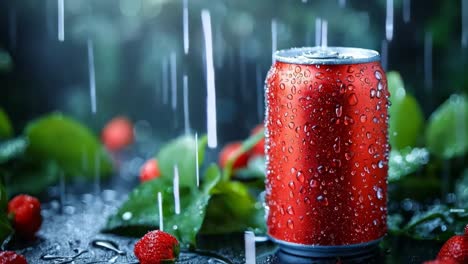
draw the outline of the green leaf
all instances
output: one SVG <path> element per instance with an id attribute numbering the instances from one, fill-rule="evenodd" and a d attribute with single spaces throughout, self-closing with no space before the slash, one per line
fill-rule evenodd
<path id="1" fill-rule="evenodd" d="M 106 226 L 105 231 L 128 235 L 128 234 L 140 236 L 149 230 L 158 228 L 159 224 L 158 199 L 157 201 L 158 192 L 161 192 L 163 197 L 163 215 L 164 231 L 168 232 L 176 236 L 182 246 L 186 247 L 195 245 L 195 238 L 204 220 L 206 208 L 211 197 L 211 192 L 218 182 L 220 178 L 220 172 L 218 167 L 213 164 L 207 170 L 205 174 L 203 183 L 199 189 L 180 186 L 181 214 L 175 215 L 173 188 L 164 181 L 159 178 L 142 184 L 135 189 L 129 196 L 128 200 L 120 207 L 117 213 L 109 218 Z"/>
<path id="2" fill-rule="evenodd" d="M 263 156 L 259 156 L 249 159 L 249 160 L 246 168 L 237 170 L 235 173 L 235 179 L 244 180 L 260 179 L 264 179 L 266 174 L 265 161 L 265 157 Z"/>
<path id="3" fill-rule="evenodd" d="M 403 222 L 403 218 L 399 213 L 395 214 L 388 215 L 387 220 L 387 225 L 389 232 L 394 233 L 392 234 L 397 234 L 401 232 L 401 228 L 400 227 Z"/>
<path id="4" fill-rule="evenodd" d="M 453 95 L 433 112 L 429 120 L 429 123 L 426 130 L 426 144 L 430 152 L 438 157 L 448 159 L 464 155 L 468 149 L 468 98 L 464 95 L 458 95 Z"/>
<path id="5" fill-rule="evenodd" d="M 242 143 L 240 151 L 237 151 L 235 156 L 234 154 L 227 162 L 223 170 L 223 181 L 228 181 L 231 177 L 233 173 L 233 169 L 232 169 L 234 162 L 238 157 L 251 150 L 260 140 L 264 138 L 264 129 L 262 129 L 255 134 L 251 136 L 244 141 Z"/>
<path id="6" fill-rule="evenodd" d="M 407 147 L 399 151 L 397 150 L 392 150 L 389 157 L 389 161 L 388 182 L 394 182 L 398 181 L 403 177 L 415 172 L 423 166 L 428 163 L 429 159 L 429 154 L 427 150 L 423 148 L 411 148 Z"/>
<path id="7" fill-rule="evenodd" d="M 157 156 L 157 158 L 162 177 L 161 178 L 165 181 L 172 183 L 174 171 L 174 166 L 178 167 L 180 183 L 181 186 L 187 186 L 194 187 L 196 184 L 196 168 L 197 170 L 196 161 L 196 142 L 195 137 L 186 135 L 187 136 L 182 136 L 171 141 L 161 149 Z M 198 161 L 200 167 L 203 163 L 205 150 L 207 142 L 207 137 L 205 135 L 199 139 L 198 146 Z"/>
<path id="8" fill-rule="evenodd" d="M 10 119 L 4 110 L 0 108 L 0 139 L 8 138 L 12 136 L 13 134 L 13 130 Z"/>
<path id="9" fill-rule="evenodd" d="M 28 144 L 25 138 L 21 137 L 13 139 L 2 142 L 0 142 L 0 164 L 7 162 L 13 159 L 23 155 L 27 148 Z"/>
<path id="10" fill-rule="evenodd" d="M 10 235 L 13 233 L 13 230 L 7 216 L 7 207 L 8 199 L 5 188 L 4 188 L 3 184 L 0 184 L 0 244 Z"/>
<path id="11" fill-rule="evenodd" d="M 25 130 L 25 134 L 29 142 L 27 152 L 34 160 L 43 161 L 55 161 L 64 171 L 66 175 L 77 176 L 83 176 L 91 179 L 95 177 L 96 171 L 102 176 L 108 176 L 112 171 L 112 164 L 108 154 L 95 136 L 89 129 L 73 119 L 58 113 L 55 113 L 41 118 L 29 124 Z"/>
<path id="12" fill-rule="evenodd" d="M 402 230 L 403 233 L 416 239 L 427 239 L 446 240 L 455 233 L 462 232 L 468 220 L 468 210 L 465 208 L 450 208 L 445 205 L 437 205 L 432 207 L 425 211 L 416 213 L 404 227 Z"/>
<path id="13" fill-rule="evenodd" d="M 408 146 L 416 146 L 419 137 L 422 131 L 424 123 L 424 117 L 421 109 L 415 98 L 406 92 L 402 79 L 398 72 L 388 72 L 387 77 L 388 87 L 391 95 L 390 99 L 391 105 L 389 108 L 389 140 L 393 149 L 401 149 Z"/>
<path id="14" fill-rule="evenodd" d="M 253 229 L 258 233 L 264 233 L 266 229 L 265 224 L 264 211 L 262 206 L 249 192 L 248 188 L 243 183 L 230 181 L 231 182 L 222 182 L 215 188 L 213 196 L 208 206 L 207 213 L 201 232 L 204 234 L 218 234 L 225 233 L 242 232 L 249 229 Z"/>
<path id="15" fill-rule="evenodd" d="M 27 163 L 23 161 L 19 165 L 7 170 L 0 170 L 0 175 L 8 188 L 8 192 L 10 197 L 15 194 L 24 193 L 35 195 L 42 193 L 47 187 L 57 182 L 61 173 L 63 173 L 55 161 L 49 161 L 42 163 Z"/>

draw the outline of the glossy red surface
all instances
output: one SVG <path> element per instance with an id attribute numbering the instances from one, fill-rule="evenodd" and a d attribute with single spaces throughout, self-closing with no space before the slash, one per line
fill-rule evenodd
<path id="1" fill-rule="evenodd" d="M 348 65 L 299 65 L 277 62 L 271 68 L 267 77 L 266 98 L 267 102 L 266 131 L 267 178 L 266 182 L 268 214 L 267 224 L 269 234 L 276 239 L 288 242 L 310 245 L 343 245 L 363 243 L 378 239 L 386 233 L 387 171 L 389 145 L 387 140 L 388 102 L 389 96 L 385 74 L 378 62 Z"/>

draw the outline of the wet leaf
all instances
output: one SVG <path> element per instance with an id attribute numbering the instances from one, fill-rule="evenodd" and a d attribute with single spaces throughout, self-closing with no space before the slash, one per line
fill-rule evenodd
<path id="1" fill-rule="evenodd" d="M 10 119 L 4 110 L 0 108 L 0 139 L 8 138 L 12 136 L 13 136 L 13 130 Z"/>
<path id="2" fill-rule="evenodd" d="M 399 151 L 397 150 L 392 150 L 389 157 L 389 161 L 388 182 L 394 182 L 398 181 L 403 177 L 415 172 L 429 162 L 429 155 L 428 151 L 424 148 L 411 148 L 407 147 Z"/>
<path id="3" fill-rule="evenodd" d="M 58 181 L 61 170 L 54 160 L 41 163 L 33 163 L 21 161 L 21 163 L 7 170 L 0 169 L 0 176 L 7 186 L 9 197 L 16 194 L 25 193 L 33 195 L 37 195 L 41 193 L 49 186 L 57 182 Z"/>
<path id="4" fill-rule="evenodd" d="M 249 159 L 249 160 L 246 168 L 237 170 L 235 173 L 235 179 L 244 180 L 264 179 L 265 177 L 265 157 L 263 156 L 259 156 Z"/>
<path id="5" fill-rule="evenodd" d="M 29 142 L 27 154 L 35 160 L 46 162 L 51 160 L 56 162 L 63 169 L 67 176 L 83 176 L 91 179 L 95 177 L 97 171 L 102 177 L 107 176 L 112 172 L 112 164 L 108 154 L 95 136 L 89 129 L 78 122 L 70 118 L 58 113 L 54 113 L 41 118 L 29 124 L 24 132 Z"/>
<path id="6" fill-rule="evenodd" d="M 390 99 L 391 105 L 389 108 L 389 140 L 393 149 L 401 149 L 408 146 L 415 147 L 419 137 L 422 131 L 424 123 L 424 117 L 421 109 L 415 98 L 406 92 L 403 82 L 399 73 L 397 72 L 389 72 L 387 75 L 388 88 L 391 95 Z"/>
<path id="7" fill-rule="evenodd" d="M 465 208 L 450 208 L 445 205 L 435 205 L 428 209 L 428 210 L 416 213 L 405 226 L 401 230 L 403 233 L 416 239 L 426 239 L 445 240 L 457 233 L 462 233 L 465 226 L 468 221 L 468 210 Z"/>
<path id="8" fill-rule="evenodd" d="M 262 206 L 249 192 L 248 188 L 243 183 L 230 181 L 231 182 L 221 182 L 214 190 L 214 194 L 208 206 L 207 213 L 201 232 L 204 234 L 217 234 L 238 232 L 242 232 L 246 230 L 251 229 L 259 233 L 264 233 L 266 229 L 265 224 L 264 211 Z"/>
<path id="9" fill-rule="evenodd" d="M 194 136 L 190 136 L 186 135 L 175 139 L 171 141 L 160 150 L 157 157 L 163 180 L 172 183 L 174 171 L 174 166 L 177 165 L 178 167 L 180 183 L 181 186 L 187 186 L 196 187 L 196 141 Z M 198 162 L 200 167 L 203 163 L 205 150 L 207 142 L 207 136 L 202 136 L 198 142 Z"/>
<path id="10" fill-rule="evenodd" d="M 262 129 L 255 134 L 251 136 L 242 142 L 241 149 L 227 161 L 225 166 L 223 170 L 223 181 L 228 181 L 231 177 L 233 173 L 232 167 L 234 162 L 237 158 L 245 153 L 250 151 L 260 140 L 264 138 L 264 130 Z"/>
<path id="11" fill-rule="evenodd" d="M 426 145 L 431 153 L 439 157 L 448 159 L 464 155 L 468 149 L 468 98 L 464 95 L 453 95 L 434 111 L 431 116 L 426 131 Z"/>
<path id="12" fill-rule="evenodd" d="M 25 138 L 21 137 L 20 137 L 18 138 L 17 138 L 1 142 L 0 143 L 0 164 L 4 163 L 23 155 L 27 148 L 28 144 Z"/>
<path id="13" fill-rule="evenodd" d="M 185 186 L 180 188 L 181 214 L 175 214 L 173 188 L 164 181 L 160 179 L 156 179 L 142 184 L 132 191 L 128 199 L 119 209 L 117 213 L 109 218 L 104 231 L 135 236 L 140 236 L 149 230 L 155 229 L 159 227 L 159 217 L 157 197 L 160 191 L 163 197 L 163 217 L 164 231 L 175 235 L 178 239 L 182 246 L 186 247 L 195 245 L 195 238 L 202 224 L 205 217 L 206 208 L 211 197 L 211 192 L 220 179 L 220 173 L 219 168 L 215 165 L 211 165 L 205 173 L 203 183 L 199 189 L 191 188 Z"/>

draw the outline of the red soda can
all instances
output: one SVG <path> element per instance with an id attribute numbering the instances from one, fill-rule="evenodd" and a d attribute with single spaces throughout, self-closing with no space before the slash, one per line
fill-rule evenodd
<path id="1" fill-rule="evenodd" d="M 313 47 L 282 50 L 275 53 L 275 61 L 269 72 L 266 81 L 266 115 L 265 122 L 267 171 L 266 188 L 266 203 L 268 235 L 284 251 L 296 255 L 318 257 L 354 255 L 372 251 L 386 233 L 387 201 L 387 176 L 389 145 L 387 136 L 389 96 L 385 74 L 381 66 L 378 52 L 364 49 L 340 47 Z"/>

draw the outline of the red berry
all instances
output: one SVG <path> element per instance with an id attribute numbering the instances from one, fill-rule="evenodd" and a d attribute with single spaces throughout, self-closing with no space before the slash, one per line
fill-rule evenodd
<path id="1" fill-rule="evenodd" d="M 179 244 L 176 238 L 169 234 L 159 230 L 149 232 L 139 240 L 135 245 L 134 252 L 141 264 L 157 264 L 170 262 L 174 262 L 178 257 L 180 249 Z"/>
<path id="2" fill-rule="evenodd" d="M 11 200 L 8 204 L 8 214 L 13 215 L 13 225 L 17 234 L 24 238 L 28 239 L 32 239 L 37 231 L 38 231 L 42 223 L 41 209 L 41 205 L 38 199 L 34 197 L 27 195 L 18 195 Z"/>
<path id="3" fill-rule="evenodd" d="M 240 153 L 242 144 L 241 142 L 235 142 L 225 145 L 224 147 L 221 151 L 219 155 L 219 164 L 223 169 L 226 165 L 227 161 L 229 160 Z M 245 167 L 247 166 L 249 156 L 248 153 L 242 153 L 241 155 L 237 157 L 233 163 L 233 167 L 232 165 L 233 170 Z"/>
<path id="4" fill-rule="evenodd" d="M 0 252 L 0 264 L 27 264 L 27 262 L 25 258 L 21 255 L 17 254 L 16 252 L 10 251 L 4 251 Z"/>
<path id="5" fill-rule="evenodd" d="M 265 154 L 265 138 L 263 138 L 258 142 L 254 146 L 251 151 L 251 156 L 264 156 Z M 251 131 L 251 135 L 254 135 L 260 132 L 264 127 L 264 125 L 263 124 L 259 124 Z"/>
<path id="6" fill-rule="evenodd" d="M 133 134 L 133 126 L 131 122 L 127 118 L 123 117 L 116 117 L 107 123 L 105 127 L 103 128 L 101 136 L 103 142 L 107 148 L 111 151 L 115 151 L 120 150 L 129 145 L 133 142 L 134 135 Z"/>
<path id="7" fill-rule="evenodd" d="M 447 241 L 445 243 L 442 247 L 438 254 L 437 258 L 441 260 L 453 259 L 457 263 L 468 263 L 468 224 L 465 228 L 465 235 L 457 235 L 452 237 Z"/>
<path id="8" fill-rule="evenodd" d="M 147 181 L 160 177 L 160 172 L 157 160 L 155 159 L 149 159 L 151 160 L 147 160 L 143 165 L 140 170 L 140 182 L 144 182 Z"/>

